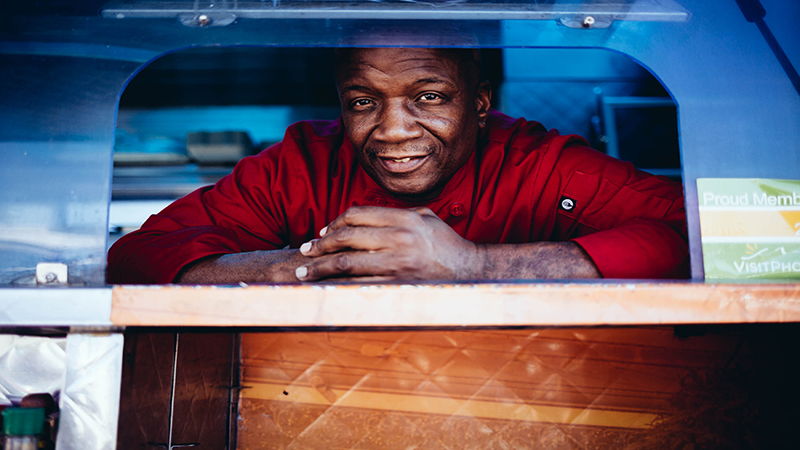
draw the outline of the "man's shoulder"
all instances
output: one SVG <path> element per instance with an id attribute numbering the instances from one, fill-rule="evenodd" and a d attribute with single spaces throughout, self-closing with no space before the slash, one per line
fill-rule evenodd
<path id="1" fill-rule="evenodd" d="M 328 162 L 333 153 L 340 149 L 345 138 L 341 120 L 310 120 L 295 123 L 289 126 L 286 130 L 282 140 L 269 146 L 257 154 L 241 159 L 237 165 L 237 170 L 241 172 L 249 170 L 262 171 L 272 166 L 276 171 L 279 167 L 291 167 L 293 171 L 301 171 L 302 167 L 318 166 Z"/>
<path id="2" fill-rule="evenodd" d="M 507 152 L 511 151 L 529 153 L 539 150 L 559 150 L 564 147 L 573 145 L 588 146 L 587 142 L 582 137 L 575 135 L 560 135 L 557 129 L 548 129 L 540 123 L 535 121 L 529 121 L 524 118 L 513 118 L 497 111 L 492 110 L 487 121 L 487 134 L 486 139 L 490 147 L 498 148 L 497 144 L 502 144 L 502 148 Z"/>
<path id="3" fill-rule="evenodd" d="M 310 120 L 298 122 L 291 125 L 287 128 L 286 134 L 284 139 L 289 138 L 306 142 L 312 142 L 320 140 L 341 140 L 344 134 L 344 127 L 341 118 L 334 120 Z"/>
<path id="4" fill-rule="evenodd" d="M 313 159 L 320 154 L 327 154 L 340 147 L 345 139 L 344 128 L 340 118 L 336 120 L 310 120 L 297 122 L 289 126 L 286 130 L 282 140 L 271 145 L 253 157 L 243 159 L 242 161 L 262 163 L 266 161 L 279 161 L 287 159 L 293 160 L 297 158 L 306 159 Z"/>

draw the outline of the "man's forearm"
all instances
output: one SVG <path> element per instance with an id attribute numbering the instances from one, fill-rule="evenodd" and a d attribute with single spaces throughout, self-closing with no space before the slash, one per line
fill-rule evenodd
<path id="1" fill-rule="evenodd" d="M 478 257 L 475 265 L 477 272 L 473 278 L 489 280 L 498 279 L 564 279 L 587 278 L 600 278 L 601 275 L 592 261 L 578 245 L 572 242 L 542 242 L 525 244 L 478 244 Z"/>
<path id="2" fill-rule="evenodd" d="M 543 242 L 526 244 L 481 244 L 476 246 L 476 252 L 471 261 L 465 261 L 470 269 L 458 272 L 455 278 L 488 280 L 503 279 L 552 279 L 599 278 L 600 274 L 590 259 L 577 244 L 570 242 Z M 262 251 L 214 256 L 200 260 L 185 267 L 174 282 L 184 284 L 235 284 L 243 281 L 268 283 L 297 282 L 296 269 L 312 260 L 293 248 L 284 250 Z"/>
<path id="3" fill-rule="evenodd" d="M 305 257 L 297 249 L 285 249 L 283 250 L 259 251 L 212 256 L 195 262 L 185 267 L 179 274 L 174 282 L 182 284 L 236 284 L 240 282 L 258 282 L 267 283 L 298 282 L 295 271 L 298 267 L 308 262 L 309 258 Z"/>

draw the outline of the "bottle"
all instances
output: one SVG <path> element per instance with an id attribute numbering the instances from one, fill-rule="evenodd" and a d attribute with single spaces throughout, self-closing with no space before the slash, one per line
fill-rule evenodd
<path id="1" fill-rule="evenodd" d="M 5 437 L 3 448 L 5 450 L 38 450 L 39 445 L 39 435 L 42 433 L 44 420 L 44 408 L 8 408 L 2 411 L 3 421 L 3 433 Z"/>

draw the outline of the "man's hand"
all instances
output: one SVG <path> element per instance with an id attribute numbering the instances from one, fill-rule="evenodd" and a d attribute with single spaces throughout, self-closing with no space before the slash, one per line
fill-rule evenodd
<path id="1" fill-rule="evenodd" d="M 321 231 L 322 238 L 303 244 L 300 248 L 301 253 L 313 260 L 295 270 L 297 277 L 303 281 L 316 281 L 325 279 L 359 277 L 371 281 L 394 280 L 441 280 L 476 279 L 482 274 L 480 247 L 460 236 L 428 208 L 420 208 L 407 210 L 379 207 L 351 207 Z"/>
<path id="2" fill-rule="evenodd" d="M 321 231 L 322 238 L 302 244 L 300 250 L 290 249 L 229 254 L 202 259 L 186 267 L 175 281 L 179 283 L 202 284 L 234 284 L 242 281 L 264 283 L 331 280 L 355 280 L 369 282 L 400 280 L 476 280 L 572 278 L 596 278 L 600 275 L 593 263 L 577 244 L 570 242 L 542 242 L 515 244 L 476 244 L 462 238 L 427 207 L 409 210 L 375 207 L 352 207 Z"/>

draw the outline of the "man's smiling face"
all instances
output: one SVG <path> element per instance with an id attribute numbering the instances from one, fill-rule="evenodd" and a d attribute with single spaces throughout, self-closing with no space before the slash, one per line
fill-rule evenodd
<path id="1" fill-rule="evenodd" d="M 337 81 L 345 128 L 362 167 L 381 187 L 398 197 L 409 200 L 427 200 L 436 197 L 455 173 L 464 165 L 476 148 L 479 129 L 484 126 L 490 102 L 489 83 L 478 83 L 477 65 L 464 54 L 471 55 L 471 51 L 403 48 L 357 49 L 342 51 L 337 64 Z"/>

